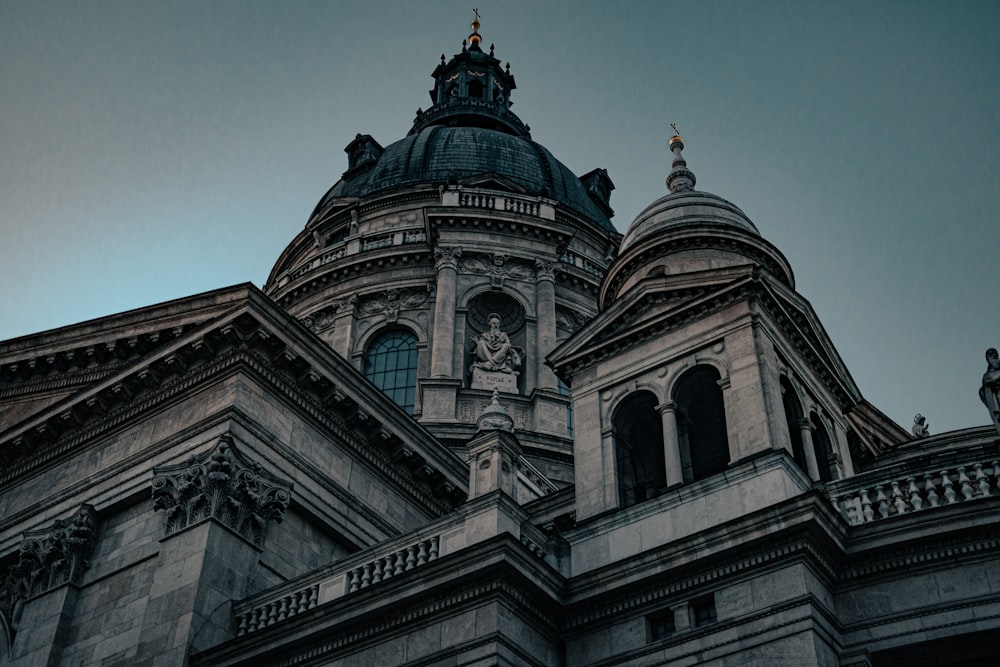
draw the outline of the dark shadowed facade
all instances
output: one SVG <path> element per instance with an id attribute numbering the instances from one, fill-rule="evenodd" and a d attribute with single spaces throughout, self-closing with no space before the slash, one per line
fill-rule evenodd
<path id="1" fill-rule="evenodd" d="M 535 138 L 510 107 L 515 77 L 480 41 L 478 21 L 460 53 L 436 65 L 430 99 L 404 138 L 387 145 L 360 133 L 347 147 L 347 168 L 278 259 L 263 290 L 244 284 L 0 343 L 0 665 L 206 665 L 386 666 L 779 665 L 878 666 L 978 665 L 1000 662 L 1000 441 L 993 425 L 916 438 L 866 402 L 807 300 L 796 291 L 792 266 L 736 205 L 696 187 L 680 135 L 671 137 L 667 190 L 619 235 L 611 221 L 611 178 L 599 167 L 578 178 Z"/>

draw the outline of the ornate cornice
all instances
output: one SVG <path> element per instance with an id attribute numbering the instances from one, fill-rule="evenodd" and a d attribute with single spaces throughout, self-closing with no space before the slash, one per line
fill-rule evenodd
<path id="1" fill-rule="evenodd" d="M 154 510 L 162 510 L 166 513 L 165 536 L 169 536 L 182 529 L 212 517 L 227 526 L 255 546 L 261 546 L 267 521 L 271 519 L 280 522 L 290 502 L 291 482 L 276 478 L 266 473 L 258 462 L 245 460 L 235 449 L 231 435 L 221 436 L 215 448 L 201 456 L 192 457 L 182 464 L 154 468 L 152 494 Z"/>
<path id="2" fill-rule="evenodd" d="M 321 424 L 361 460 L 393 480 L 400 490 L 436 514 L 445 513 L 466 498 L 455 477 L 458 467 L 425 454 L 384 428 L 384 424 L 355 400 L 351 377 L 334 380 L 322 369 L 287 347 L 284 340 L 271 332 L 248 311 L 205 332 L 171 352 L 138 364 L 64 408 L 45 411 L 0 441 L 0 485 L 6 484 L 76 449 L 86 443 L 178 397 L 201 383 L 216 380 L 223 374 L 249 371 Z M 371 396 L 376 403 L 390 401 L 372 389 Z M 357 372 L 344 366 L 349 376 Z M 358 378 L 361 391 L 367 385 Z"/>
<path id="3" fill-rule="evenodd" d="M 179 326 L 157 331 L 50 352 L 37 356 L 0 363 L 0 399 L 36 392 L 55 390 L 87 384 L 105 377 L 126 365 L 132 360 L 157 349 L 182 335 L 186 328 Z"/>

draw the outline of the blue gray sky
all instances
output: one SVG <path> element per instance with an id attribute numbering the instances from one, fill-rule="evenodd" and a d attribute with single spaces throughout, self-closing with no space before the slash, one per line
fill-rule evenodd
<path id="1" fill-rule="evenodd" d="M 987 346 L 1000 346 L 1000 242 L 1000 2 L 722 2 L 544 2 L 475 0 L 482 14 L 482 33 L 515 75 L 514 109 L 539 141 L 578 174 L 604 166 L 617 186 L 611 200 L 622 232 L 645 205 L 665 193 L 670 122 L 678 123 L 699 188 L 736 202 L 791 261 L 800 292 L 811 301 L 865 396 L 907 429 L 916 411 L 927 415 L 932 433 L 989 423 L 977 394 Z M 343 147 L 360 131 L 387 145 L 405 135 L 418 108 L 429 104 L 430 74 L 442 53 L 451 56 L 469 31 L 472 4 L 447 1 L 396 2 L 114 1 L 4 0 L 0 10 L 0 339 L 11 338 L 246 281 L 261 285 L 284 246 L 302 227 L 316 202 L 347 166 Z"/>

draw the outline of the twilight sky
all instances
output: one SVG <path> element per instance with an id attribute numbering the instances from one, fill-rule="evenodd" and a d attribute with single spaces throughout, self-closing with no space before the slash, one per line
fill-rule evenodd
<path id="1" fill-rule="evenodd" d="M 719 2 L 556 2 L 475 0 L 482 14 L 482 34 L 517 78 L 513 109 L 544 145 L 577 174 L 604 166 L 617 186 L 611 198 L 621 232 L 645 205 L 665 193 L 670 121 L 678 123 L 699 188 L 739 205 L 791 262 L 799 291 L 810 300 L 866 398 L 908 429 L 916 411 L 927 415 L 932 433 L 989 423 L 977 394 L 987 347 L 1000 344 L 1000 2 Z M 469 31 L 472 4 L 455 2 L 108 1 L 3 0 L 0 4 L 0 333 L 2 340 L 246 281 L 262 286 L 274 261 L 347 165 L 343 148 L 359 131 L 386 145 L 405 136 L 417 108 L 429 106 L 430 74 L 441 56 L 456 53 Z"/>

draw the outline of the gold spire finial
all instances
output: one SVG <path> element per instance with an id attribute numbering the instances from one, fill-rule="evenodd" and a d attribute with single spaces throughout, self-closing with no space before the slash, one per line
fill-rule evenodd
<path id="1" fill-rule="evenodd" d="M 480 26 L 480 22 L 479 20 L 480 16 L 478 8 L 473 9 L 475 18 L 471 25 L 473 31 L 468 39 L 471 46 L 478 46 L 481 41 L 481 37 L 478 33 Z"/>

